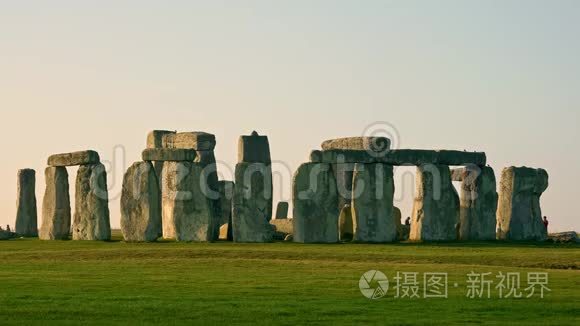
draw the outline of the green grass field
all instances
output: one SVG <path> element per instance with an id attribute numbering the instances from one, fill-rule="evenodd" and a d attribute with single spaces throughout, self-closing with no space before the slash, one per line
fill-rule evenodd
<path id="1" fill-rule="evenodd" d="M 20 239 L 0 242 L 0 324 L 210 324 L 280 324 L 284 325 L 359 324 L 541 324 L 567 325 L 580 324 L 580 245 L 474 243 L 365 245 L 350 244 L 334 245 L 303 245 L 290 243 L 250 244 L 217 243 L 207 244 L 172 243 L 130 244 L 118 241 L 106 242 L 39 241 L 35 239 Z M 492 299 L 467 299 L 467 274 L 473 272 L 520 272 L 522 279 L 521 289 L 526 288 L 527 272 L 548 272 L 550 290 L 544 298 L 498 299 L 496 290 L 492 290 Z M 397 272 L 440 272 L 449 274 L 449 299 L 421 299 L 394 298 L 394 278 Z M 359 279 L 367 270 L 381 270 L 391 280 L 391 287 L 385 298 L 378 300 L 365 299 L 359 289 Z"/>

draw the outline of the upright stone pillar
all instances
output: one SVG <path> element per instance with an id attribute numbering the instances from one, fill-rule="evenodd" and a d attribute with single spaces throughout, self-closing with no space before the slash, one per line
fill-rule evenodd
<path id="1" fill-rule="evenodd" d="M 42 226 L 38 237 L 42 240 L 64 240 L 69 238 L 71 226 L 71 212 L 69 190 L 68 174 L 65 167 L 47 167 L 45 171 L 46 188 L 45 190 L 42 208 Z"/>
<path id="2" fill-rule="evenodd" d="M 15 232 L 19 235 L 26 237 L 38 237 L 37 214 L 37 204 L 35 190 L 35 171 L 31 169 L 23 169 L 18 172 L 18 183 L 17 187 L 18 191 L 17 204 L 17 213 L 15 225 Z"/>
<path id="3" fill-rule="evenodd" d="M 235 186 L 235 183 L 231 181 L 219 181 L 220 205 L 221 210 L 221 214 L 219 222 L 219 228 L 224 227 L 224 225 L 227 225 L 226 239 L 229 241 L 233 241 L 232 213 L 233 207 L 233 198 Z"/>
<path id="4" fill-rule="evenodd" d="M 460 212 L 460 240 L 488 241 L 496 239 L 496 214 L 498 203 L 498 195 L 496 189 L 496 181 L 494 172 L 491 167 L 481 167 L 474 165 L 469 165 L 464 168 L 453 171 L 454 179 L 461 181 Z"/>
<path id="5" fill-rule="evenodd" d="M 498 239 L 506 240 L 543 241 L 547 239 L 547 231 L 542 222 L 542 215 L 540 205 L 540 198 L 542 194 L 548 187 L 548 173 L 543 169 L 535 169 L 524 167 L 510 167 L 503 170 L 500 184 L 499 203 L 497 214 Z"/>
<path id="6" fill-rule="evenodd" d="M 411 227 L 410 241 L 451 241 L 456 240 L 458 236 L 459 214 L 459 197 L 455 189 L 452 184 L 449 167 L 445 165 L 439 165 L 427 164 L 418 167 L 416 179 L 416 190 Z"/>
<path id="7" fill-rule="evenodd" d="M 392 166 L 380 163 L 372 164 L 360 164 L 356 163 L 353 180 L 353 195 L 352 204 L 354 237 L 354 241 L 360 242 L 379 243 L 393 242 L 397 240 L 397 226 L 394 220 L 394 210 L 393 201 L 394 193 L 393 168 Z"/>
<path id="8" fill-rule="evenodd" d="M 125 241 L 130 242 L 151 242 L 156 240 L 161 233 L 161 194 L 157 176 L 153 165 L 149 162 L 135 162 L 128 170 L 124 176 L 121 200 L 121 229 Z"/>
<path id="9" fill-rule="evenodd" d="M 235 184 L 232 221 L 234 242 L 269 242 L 273 241 L 274 231 L 270 224 L 272 208 L 272 172 L 270 164 L 258 163 L 237 163 L 235 173 Z"/>
<path id="10" fill-rule="evenodd" d="M 277 204 L 276 215 L 276 219 L 288 219 L 289 203 L 284 201 L 282 201 Z"/>
<path id="11" fill-rule="evenodd" d="M 203 166 L 197 163 L 189 162 L 171 162 L 164 163 L 162 182 L 162 199 L 163 237 L 167 239 L 174 239 L 178 241 L 188 241 L 203 242 L 216 240 L 214 231 L 216 221 L 214 207 L 206 183 L 201 181 L 206 177 Z"/>
<path id="12" fill-rule="evenodd" d="M 332 165 L 332 169 L 336 180 L 338 195 L 338 210 L 342 209 L 346 205 L 352 206 L 353 177 L 355 168 L 355 163 L 337 163 Z"/>
<path id="13" fill-rule="evenodd" d="M 107 176 L 105 168 L 103 164 L 99 163 L 98 164 L 82 165 L 78 169 L 76 182 L 75 211 L 72 232 L 73 240 L 107 241 L 111 239 L 110 216 L 108 205 L 108 199 Z"/>
<path id="14" fill-rule="evenodd" d="M 339 240 L 339 232 L 338 225 L 339 219 L 338 194 L 336 180 L 330 164 L 318 163 L 304 163 L 299 167 L 294 176 L 293 185 L 293 211 L 294 233 L 294 241 L 300 243 L 337 243 Z"/>
<path id="15" fill-rule="evenodd" d="M 147 139 L 147 149 L 160 148 L 165 148 L 164 144 L 167 142 L 165 139 L 170 136 L 175 134 L 176 132 L 172 131 L 160 130 L 153 130 L 148 134 Z M 161 178 L 164 162 L 162 161 L 154 161 L 153 164 L 158 178 Z"/>

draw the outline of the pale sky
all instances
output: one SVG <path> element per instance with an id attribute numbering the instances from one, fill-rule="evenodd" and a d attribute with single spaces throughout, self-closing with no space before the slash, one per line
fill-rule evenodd
<path id="1" fill-rule="evenodd" d="M 39 215 L 45 185 L 43 173 L 49 154 L 95 148 L 113 167 L 110 172 L 111 225 L 119 227 L 119 199 L 124 169 L 139 159 L 149 130 L 208 131 L 217 135 L 216 158 L 231 167 L 236 161 L 238 136 L 255 130 L 269 136 L 273 159 L 286 163 L 292 172 L 327 138 L 362 135 L 368 126 L 382 120 L 394 126 L 399 135 L 398 148 L 429 148 L 485 151 L 498 179 L 502 168 L 510 165 L 546 168 L 550 176 L 550 186 L 542 198 L 543 213 L 550 217 L 552 230 L 580 230 L 578 211 L 580 153 L 579 149 L 580 91 L 580 1 L 508 1 L 315 1 L 142 1 L 0 1 L 0 102 L 1 116 L 0 223 L 14 225 L 17 169 L 36 168 Z M 412 182 L 398 180 L 398 205 L 409 216 L 412 203 Z M 289 198 L 291 183 L 288 175 L 277 181 L 275 198 Z M 71 197 L 76 173 L 70 169 Z"/>

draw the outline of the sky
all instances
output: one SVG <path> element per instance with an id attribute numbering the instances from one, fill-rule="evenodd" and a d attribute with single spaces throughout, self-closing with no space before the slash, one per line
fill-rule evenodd
<path id="1" fill-rule="evenodd" d="M 544 1 L 524 0 L 480 1 L 343 1 L 337 0 L 241 1 L 12 1 L 0 0 L 0 196 L 0 223 L 14 225 L 16 210 L 16 176 L 19 168 L 36 169 L 39 213 L 44 189 L 44 170 L 49 154 L 89 149 L 98 150 L 109 171 L 111 225 L 119 227 L 119 201 L 123 172 L 140 157 L 149 130 L 209 131 L 217 136 L 216 154 L 223 179 L 230 179 L 237 157 L 237 138 L 254 130 L 269 136 L 272 156 L 280 171 L 275 178 L 275 200 L 290 200 L 291 175 L 325 139 L 372 134 L 392 135 L 395 148 L 453 149 L 485 152 L 499 180 L 502 168 L 514 165 L 547 169 L 551 185 L 542 197 L 542 212 L 550 218 L 552 231 L 580 230 L 580 220 L 574 203 L 579 197 L 580 47 L 580 2 L 572 0 Z M 396 203 L 406 216 L 410 215 L 413 198 L 413 168 L 396 169 Z M 75 169 L 69 169 L 72 197 L 74 194 Z"/>

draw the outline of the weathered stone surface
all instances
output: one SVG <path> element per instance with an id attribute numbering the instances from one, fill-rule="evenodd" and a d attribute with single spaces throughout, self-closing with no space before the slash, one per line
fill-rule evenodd
<path id="1" fill-rule="evenodd" d="M 551 242 L 558 243 L 580 243 L 580 239 L 575 231 L 567 231 L 569 232 L 564 232 L 552 234 L 550 234 L 548 238 Z"/>
<path id="2" fill-rule="evenodd" d="M 108 205 L 108 197 L 107 176 L 105 168 L 103 164 L 100 163 L 92 165 L 84 165 L 78 168 L 76 183 L 75 204 L 75 211 L 72 232 L 72 236 L 73 240 L 88 240 L 107 241 L 111 239 L 110 216 Z"/>
<path id="3" fill-rule="evenodd" d="M 97 164 L 100 162 L 99 154 L 95 151 L 91 150 L 83 151 L 69 153 L 57 154 L 53 155 L 48 158 L 48 165 L 56 167 L 84 165 Z"/>
<path id="4" fill-rule="evenodd" d="M 120 221 L 122 233 L 125 241 L 130 242 L 151 242 L 156 240 L 162 232 L 161 207 L 161 196 L 159 183 L 152 163 L 148 162 L 135 162 L 127 171 L 124 176 L 121 200 L 121 219 Z"/>
<path id="5" fill-rule="evenodd" d="M 279 220 L 274 219 L 269 222 L 276 227 L 276 231 L 279 232 L 286 234 L 286 235 L 295 233 L 294 232 L 294 228 L 292 219 L 277 219 Z M 285 237 L 285 235 L 282 239 L 282 241 Z"/>
<path id="6" fill-rule="evenodd" d="M 314 163 L 321 163 L 322 161 L 322 151 L 318 150 L 312 150 L 309 157 L 309 162 Z"/>
<path id="7" fill-rule="evenodd" d="M 195 160 L 197 155 L 196 151 L 192 149 L 178 149 L 156 148 L 146 149 L 142 152 L 142 157 L 143 161 L 189 161 L 191 162 Z"/>
<path id="8" fill-rule="evenodd" d="M 218 183 L 220 198 L 220 206 L 221 212 L 219 220 L 219 225 L 221 226 L 227 224 L 231 222 L 232 211 L 233 207 L 233 199 L 235 184 L 233 181 L 219 181 Z"/>
<path id="9" fill-rule="evenodd" d="M 410 240 L 415 241 L 451 241 L 456 240 L 458 236 L 459 214 L 459 197 L 455 189 L 452 184 L 449 167 L 445 165 L 430 165 L 422 165 L 417 168 L 416 185 L 417 189 L 414 202 L 413 213 L 410 236 Z"/>
<path id="10" fill-rule="evenodd" d="M 271 242 L 273 239 L 273 231 L 269 223 L 272 215 L 272 193 L 273 189 L 272 184 L 272 172 L 270 164 L 256 163 L 237 163 L 235 173 L 235 184 L 232 221 L 233 223 L 233 234 L 234 242 Z"/>
<path id="11" fill-rule="evenodd" d="M 339 241 L 338 228 L 339 209 L 338 204 L 338 194 L 336 180 L 330 164 L 304 163 L 299 167 L 294 176 L 293 181 L 293 203 L 294 241 L 300 243 L 335 243 Z"/>
<path id="12" fill-rule="evenodd" d="M 456 175 L 454 179 L 461 179 L 460 212 L 460 240 L 490 241 L 496 239 L 496 215 L 498 203 L 498 195 L 496 189 L 496 181 L 494 172 L 491 167 L 481 167 L 470 165 L 460 170 L 454 170 L 452 175 Z"/>
<path id="13" fill-rule="evenodd" d="M 353 177 L 354 173 L 355 165 L 354 163 L 340 163 L 338 164 L 332 164 L 331 166 L 333 171 L 337 186 L 338 196 L 338 209 L 340 210 L 346 205 L 351 206 L 352 202 Z"/>
<path id="14" fill-rule="evenodd" d="M 69 238 L 71 226 L 71 212 L 69 190 L 68 174 L 65 167 L 48 167 L 45 171 L 45 175 L 46 187 L 43 200 L 42 213 L 42 226 L 39 235 L 40 240 L 63 240 Z"/>
<path id="15" fill-rule="evenodd" d="M 402 223 L 402 215 L 401 211 L 398 207 L 394 207 L 393 210 L 393 216 L 394 224 L 396 225 L 397 229 L 397 240 L 400 241 L 405 241 L 409 239 L 410 231 L 410 226 L 404 225 Z"/>
<path id="16" fill-rule="evenodd" d="M 164 148 L 168 141 L 167 140 L 168 137 L 171 137 L 177 133 L 174 131 L 158 130 L 154 130 L 150 132 L 149 133 L 147 139 L 147 148 Z"/>
<path id="17" fill-rule="evenodd" d="M 163 237 L 167 239 L 174 239 L 178 241 L 193 241 L 200 242 L 216 240 L 218 233 L 214 230 L 219 229 L 217 225 L 218 217 L 209 194 L 209 190 L 203 180 L 205 173 L 202 164 L 190 162 L 165 162 L 162 180 L 162 203 Z"/>
<path id="18" fill-rule="evenodd" d="M 214 151 L 216 144 L 216 140 L 215 135 L 209 133 L 197 131 L 195 132 L 182 132 L 170 134 L 166 134 L 163 138 L 163 147 L 168 148 L 174 148 L 193 149 L 197 151 Z"/>
<path id="19" fill-rule="evenodd" d="M 480 166 L 486 166 L 486 154 L 478 152 L 470 152 L 447 150 L 425 150 L 403 149 L 385 151 L 381 156 L 376 154 L 372 155 L 367 151 L 353 150 L 332 150 L 322 151 L 322 162 L 334 164 L 339 163 L 383 163 L 391 165 L 408 166 L 419 166 L 424 164 L 447 165 L 461 165 L 474 164 Z"/>
<path id="20" fill-rule="evenodd" d="M 287 202 L 282 201 L 277 204 L 276 215 L 275 219 L 288 219 L 289 203 Z"/>
<path id="21" fill-rule="evenodd" d="M 500 184 L 499 201 L 497 215 L 498 239 L 507 240 L 522 240 L 533 241 L 531 240 L 544 241 L 547 237 L 547 231 L 542 221 L 542 217 L 540 205 L 540 198 L 542 194 L 548 187 L 548 175 L 546 171 L 542 169 L 536 169 L 524 167 L 510 167 L 503 170 Z"/>
<path id="22" fill-rule="evenodd" d="M 352 209 L 350 205 L 346 205 L 340 210 L 339 221 L 339 241 L 344 242 L 349 242 L 353 240 L 354 234 L 353 224 Z"/>
<path id="23" fill-rule="evenodd" d="M 385 164 L 377 163 L 375 164 L 356 164 L 353 179 L 353 195 L 352 206 L 354 237 L 354 241 L 360 242 L 377 243 L 385 243 L 397 241 L 397 225 L 394 220 L 393 201 L 394 194 L 393 167 Z"/>
<path id="24" fill-rule="evenodd" d="M 229 235 L 230 229 L 231 231 L 230 224 L 223 224 L 219 229 L 219 240 L 224 240 L 231 241 L 231 239 Z"/>
<path id="25" fill-rule="evenodd" d="M 260 136 L 255 131 L 249 136 L 240 136 L 238 144 L 238 163 L 259 163 L 270 164 L 271 162 L 270 150 L 268 138 L 267 136 Z"/>
<path id="26" fill-rule="evenodd" d="M 341 138 L 324 141 L 321 146 L 323 150 L 358 150 L 367 151 L 371 153 L 382 153 L 386 151 L 390 150 L 391 143 L 390 139 L 383 137 L 350 137 L 346 138 Z"/>
<path id="27" fill-rule="evenodd" d="M 17 202 L 17 213 L 15 225 L 15 232 L 21 236 L 28 237 L 34 237 L 38 236 L 37 215 L 37 204 L 35 190 L 36 174 L 34 170 L 30 169 L 23 169 L 18 172 L 18 178 L 17 187 L 18 191 Z"/>

